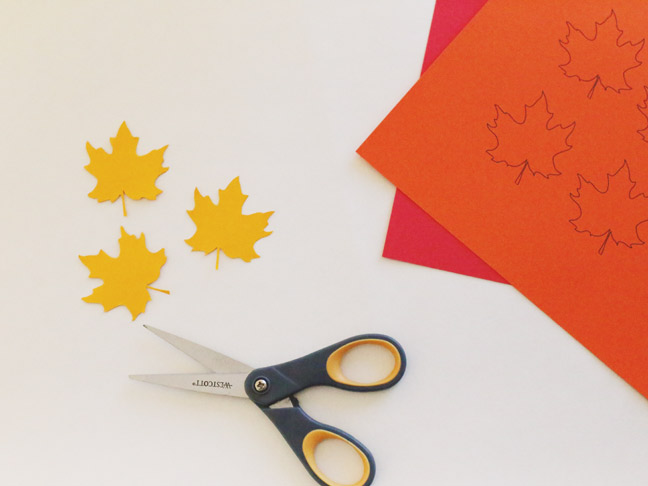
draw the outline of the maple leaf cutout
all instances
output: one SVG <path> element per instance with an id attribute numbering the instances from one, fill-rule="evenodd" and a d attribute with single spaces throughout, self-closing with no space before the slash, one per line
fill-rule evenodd
<path id="1" fill-rule="evenodd" d="M 225 190 L 219 190 L 219 201 L 217 205 L 212 202 L 209 196 L 202 196 L 196 187 L 194 194 L 195 208 L 187 212 L 196 225 L 196 233 L 185 242 L 192 247 L 193 251 L 203 251 L 206 255 L 217 249 L 216 269 L 218 269 L 219 254 L 221 249 L 229 258 L 239 258 L 247 262 L 260 256 L 254 251 L 254 245 L 258 240 L 272 234 L 265 231 L 269 218 L 274 212 L 256 213 L 248 215 L 242 215 L 242 207 L 248 196 L 242 193 L 238 176 L 231 181 Z"/>
<path id="2" fill-rule="evenodd" d="M 538 174 L 546 178 L 562 174 L 555 166 L 555 158 L 573 147 L 566 142 L 575 127 L 575 122 L 565 126 L 559 124 L 551 125 L 554 114 L 549 111 L 546 95 L 543 91 L 539 97 L 533 104 L 524 106 L 524 116 L 521 121 L 517 121 L 511 114 L 504 111 L 499 105 L 495 105 L 497 115 L 493 124 L 487 124 L 487 128 L 496 137 L 496 146 L 486 151 L 495 163 L 504 163 L 511 167 L 522 167 L 514 182 L 519 185 L 526 170 L 534 175 Z"/>
<path id="3" fill-rule="evenodd" d="M 560 40 L 560 45 L 565 49 L 569 56 L 568 62 L 559 66 L 567 77 L 576 77 L 579 81 L 593 84 L 588 94 L 588 98 L 592 97 L 595 89 L 599 84 L 605 90 L 610 89 L 618 93 L 622 90 L 630 90 L 631 86 L 626 81 L 626 72 L 643 64 L 636 58 L 644 46 L 645 39 L 632 43 L 631 41 L 619 42 L 624 32 L 619 29 L 616 15 L 613 9 L 609 16 L 602 22 L 595 22 L 595 32 L 592 38 L 587 37 L 582 31 L 567 22 L 568 32 L 565 41 Z"/>
<path id="4" fill-rule="evenodd" d="M 155 288 L 149 286 L 158 279 L 161 267 L 166 263 L 164 248 L 153 254 L 146 248 L 145 237 L 143 233 L 138 237 L 127 234 L 122 226 L 119 242 L 120 252 L 118 257 L 111 257 L 102 250 L 96 255 L 79 256 L 80 260 L 90 271 L 89 277 L 102 279 L 104 283 L 93 290 L 92 294 L 82 298 L 85 302 L 102 304 L 105 312 L 121 305 L 127 307 L 131 314 L 134 321 L 139 314 L 144 312 L 147 302 L 151 299 L 148 290 L 155 290 L 169 294 L 169 291 Z"/>
<path id="5" fill-rule="evenodd" d="M 113 150 L 110 155 L 102 148 L 96 149 L 87 141 L 86 148 L 91 162 L 84 168 L 98 179 L 95 188 L 87 195 L 101 202 L 109 200 L 113 202 L 122 197 L 123 215 L 127 215 L 125 203 L 125 196 L 135 200 L 144 199 L 154 200 L 162 191 L 155 186 L 155 180 L 169 169 L 163 165 L 163 155 L 168 145 L 141 156 L 136 153 L 139 137 L 133 137 L 124 121 L 119 129 L 116 137 L 110 138 L 110 142 Z"/>
<path id="6" fill-rule="evenodd" d="M 631 192 L 637 183 L 631 179 L 627 160 L 617 172 L 607 175 L 607 187 L 602 191 L 579 174 L 579 186 L 576 194 L 570 194 L 571 199 L 579 206 L 580 213 L 578 217 L 570 220 L 576 231 L 586 233 L 593 237 L 604 237 L 603 243 L 597 252 L 602 255 L 605 249 L 607 242 L 611 239 L 616 245 L 623 244 L 629 247 L 646 243 L 638 236 L 638 225 L 648 221 L 648 198 L 644 193 L 631 197 Z"/>
<path id="7" fill-rule="evenodd" d="M 648 86 L 644 87 L 646 93 L 646 97 L 643 103 L 638 105 L 637 106 L 642 115 L 648 120 Z M 638 132 L 642 137 L 645 142 L 648 142 L 648 123 L 645 128 L 638 130 Z"/>

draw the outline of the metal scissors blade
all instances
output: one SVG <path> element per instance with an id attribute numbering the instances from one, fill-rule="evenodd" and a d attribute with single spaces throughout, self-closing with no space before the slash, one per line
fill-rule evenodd
<path id="1" fill-rule="evenodd" d="M 192 358 L 210 370 L 217 373 L 249 373 L 253 368 L 247 365 L 215 351 L 185 339 L 163 331 L 148 325 L 144 325 L 145 328 Z"/>
<path id="2" fill-rule="evenodd" d="M 248 375 L 247 371 L 242 373 L 211 373 L 167 374 L 130 375 L 130 379 L 171 387 L 213 394 L 224 395 L 238 397 L 248 398 L 244 386 L 245 380 Z"/>

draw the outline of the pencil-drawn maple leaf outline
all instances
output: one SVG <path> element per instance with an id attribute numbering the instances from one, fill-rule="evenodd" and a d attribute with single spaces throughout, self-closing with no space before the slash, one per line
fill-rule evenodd
<path id="1" fill-rule="evenodd" d="M 496 137 L 496 146 L 486 151 L 495 163 L 504 163 L 511 167 L 522 167 L 514 183 L 519 185 L 526 170 L 535 175 L 540 175 L 546 178 L 562 174 L 557 168 L 555 162 L 556 157 L 572 148 L 567 141 L 575 127 L 575 121 L 566 126 L 559 124 L 550 124 L 555 114 L 549 111 L 546 95 L 543 91 L 539 98 L 530 105 L 525 104 L 523 117 L 521 121 L 517 121 L 511 114 L 503 110 L 499 105 L 495 105 L 496 115 L 493 124 L 487 124 L 487 128 Z"/>
<path id="2" fill-rule="evenodd" d="M 146 247 L 145 237 L 143 233 L 138 237 L 128 234 L 122 226 L 119 240 L 120 252 L 117 257 L 111 257 L 102 250 L 96 255 L 79 256 L 80 260 L 90 271 L 89 277 L 102 279 L 104 283 L 93 290 L 92 294 L 82 298 L 85 302 L 102 304 L 105 312 L 122 305 L 128 308 L 134 321 L 139 314 L 144 312 L 147 302 L 151 300 L 148 290 L 155 290 L 169 294 L 169 291 L 156 288 L 149 286 L 158 279 L 161 267 L 165 264 L 166 258 L 164 248 L 154 253 L 149 251 Z"/>
<path id="3" fill-rule="evenodd" d="M 648 86 L 644 87 L 646 93 L 646 97 L 643 104 L 638 104 L 637 106 L 639 110 L 642 114 L 647 119 L 647 123 L 645 127 L 637 131 L 642 137 L 645 142 L 648 142 Z"/>
<path id="4" fill-rule="evenodd" d="M 163 166 L 163 155 L 168 145 L 152 151 L 144 155 L 137 155 L 137 147 L 139 138 L 132 135 L 124 121 L 118 131 L 116 137 L 109 138 L 113 151 L 109 154 L 102 148 L 96 149 L 87 141 L 86 149 L 91 161 L 84 168 L 98 179 L 95 188 L 87 195 L 101 202 L 109 200 L 113 202 L 120 197 L 122 198 L 123 213 L 126 217 L 125 196 L 137 200 L 142 198 L 154 200 L 162 191 L 155 186 L 156 179 L 169 169 Z"/>
<path id="5" fill-rule="evenodd" d="M 222 250 L 229 258 L 239 258 L 247 262 L 259 257 L 254 248 L 255 243 L 260 239 L 269 236 L 272 232 L 265 231 L 269 217 L 275 212 L 257 213 L 246 215 L 242 214 L 242 207 L 248 196 L 243 194 L 238 176 L 223 190 L 219 190 L 219 199 L 218 204 L 214 204 L 209 196 L 202 196 L 196 187 L 194 194 L 195 208 L 187 212 L 196 225 L 196 233 L 185 242 L 192 247 L 192 251 L 203 251 L 206 255 L 217 249 L 216 269 L 218 269 L 220 251 Z"/>
<path id="6" fill-rule="evenodd" d="M 628 164 L 626 160 L 620 169 L 613 174 L 607 174 L 607 187 L 602 191 L 578 173 L 579 185 L 576 194 L 569 194 L 580 210 L 579 216 L 570 220 L 577 232 L 587 233 L 592 237 L 605 237 L 598 253 L 602 255 L 605 249 L 607 242 L 611 239 L 617 246 L 622 244 L 630 248 L 635 245 L 641 245 L 645 243 L 638 235 L 638 226 L 648 221 L 648 197 L 642 193 L 631 197 L 631 193 L 636 184 L 631 178 Z"/>
<path id="7" fill-rule="evenodd" d="M 609 16 L 601 22 L 595 22 L 595 32 L 593 37 L 588 37 L 571 23 L 567 21 L 568 33 L 565 40 L 558 40 L 569 56 L 569 61 L 559 66 L 567 77 L 576 77 L 579 81 L 593 84 L 587 96 L 591 98 L 597 85 L 601 85 L 605 91 L 609 89 L 617 93 L 623 90 L 632 90 L 626 79 L 626 72 L 643 64 L 638 59 L 638 54 L 644 48 L 645 39 L 635 42 L 628 41 L 620 42 L 624 32 L 619 28 L 616 13 L 612 10 Z"/>

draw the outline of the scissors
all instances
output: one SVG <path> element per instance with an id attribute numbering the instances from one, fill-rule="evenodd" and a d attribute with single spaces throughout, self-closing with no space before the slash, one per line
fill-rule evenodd
<path id="1" fill-rule="evenodd" d="M 315 481 L 323 486 L 343 486 L 329 478 L 318 468 L 315 459 L 315 449 L 323 440 L 336 439 L 345 442 L 360 456 L 363 464 L 362 478 L 351 486 L 367 486 L 372 483 L 375 473 L 375 462 L 369 450 L 351 435 L 337 428 L 317 422 L 304 412 L 294 394 L 304 389 L 316 386 L 329 386 L 346 390 L 362 392 L 382 390 L 394 386 L 403 376 L 406 366 L 406 357 L 400 344 L 392 338 L 381 334 L 368 334 L 352 337 L 303 357 L 277 365 L 256 369 L 215 351 L 150 326 L 144 327 L 209 369 L 210 373 L 131 375 L 131 379 L 177 388 L 222 395 L 247 398 L 254 402 L 273 423 Z M 372 383 L 361 383 L 349 379 L 342 374 L 341 363 L 345 355 L 355 347 L 366 344 L 377 345 L 389 351 L 394 359 L 394 367 L 386 377 Z"/>

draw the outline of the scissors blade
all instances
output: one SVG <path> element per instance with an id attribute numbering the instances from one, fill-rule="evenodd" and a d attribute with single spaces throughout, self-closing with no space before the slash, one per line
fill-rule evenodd
<path id="1" fill-rule="evenodd" d="M 248 398 L 244 388 L 244 384 L 248 373 L 191 373 L 189 374 L 164 374 L 130 375 L 129 377 L 135 380 L 176 388 L 220 395 Z"/>
<path id="2" fill-rule="evenodd" d="M 249 373 L 253 368 L 227 356 L 195 343 L 153 327 L 148 325 L 144 325 L 145 328 L 192 358 L 213 372 L 222 373 Z"/>

